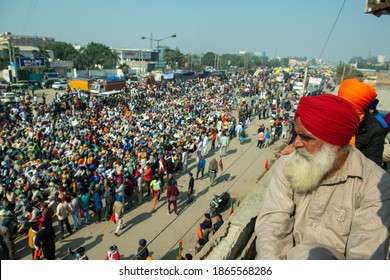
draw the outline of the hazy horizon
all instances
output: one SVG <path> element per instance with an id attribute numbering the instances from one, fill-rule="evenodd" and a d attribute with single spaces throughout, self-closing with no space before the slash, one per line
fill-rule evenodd
<path id="1" fill-rule="evenodd" d="M 56 40 L 74 44 L 86 45 L 91 42 L 101 43 L 112 48 L 150 48 L 150 39 L 141 40 L 142 36 L 160 39 L 176 33 L 177 38 L 169 38 L 159 43 L 173 49 L 178 48 L 184 53 L 192 53 L 199 54 L 209 52 L 220 54 L 233 54 L 243 51 L 255 53 L 265 52 L 268 57 L 297 57 L 318 58 L 323 48 L 344 0 L 314 1 L 307 0 L 293 1 L 281 0 L 276 2 L 272 1 L 248 0 L 244 1 L 224 0 L 205 1 L 201 0 L 195 2 L 174 0 L 161 1 L 151 0 L 146 2 L 118 0 L 109 3 L 101 0 L 69 0 L 65 2 L 57 0 L 0 0 L 0 32 L 10 32 L 17 35 L 43 36 L 52 37 Z M 341 61 L 347 62 L 354 57 L 363 57 L 384 55 L 388 61 L 390 57 L 390 16 L 385 15 L 378 18 L 373 15 L 364 13 L 366 0 L 350 1 L 346 2 L 322 55 L 322 60 L 337 63 Z"/>

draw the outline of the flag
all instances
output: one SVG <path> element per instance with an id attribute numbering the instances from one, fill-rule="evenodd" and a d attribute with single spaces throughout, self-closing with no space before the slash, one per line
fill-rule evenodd
<path id="1" fill-rule="evenodd" d="M 34 255 L 33 259 L 35 260 L 39 260 L 42 255 L 42 250 L 40 249 L 37 250 L 36 248 L 34 251 Z"/>
<path id="2" fill-rule="evenodd" d="M 176 258 L 177 260 L 181 260 L 182 258 L 182 254 L 183 248 L 182 243 L 183 245 L 183 240 L 180 240 L 178 249 L 177 250 L 177 254 Z"/>
<path id="3" fill-rule="evenodd" d="M 115 224 L 116 224 L 116 218 L 115 214 L 112 214 L 110 218 L 111 221 Z"/>
<path id="4" fill-rule="evenodd" d="M 79 208 L 80 218 L 83 219 L 84 219 L 84 216 L 81 206 Z"/>
<path id="5" fill-rule="evenodd" d="M 267 158 L 265 165 L 266 172 L 267 171 L 269 170 L 269 163 Z"/>
<path id="6" fill-rule="evenodd" d="M 230 210 L 229 217 L 232 213 L 233 214 L 234 211 L 233 200 L 232 198 L 230 201 Z"/>
<path id="7" fill-rule="evenodd" d="M 219 163 L 219 167 L 221 172 L 223 172 L 223 165 L 222 158 L 220 158 Z"/>
<path id="8" fill-rule="evenodd" d="M 201 224 L 198 225 L 197 238 L 200 239 L 204 239 L 203 231 L 201 227 Z"/>

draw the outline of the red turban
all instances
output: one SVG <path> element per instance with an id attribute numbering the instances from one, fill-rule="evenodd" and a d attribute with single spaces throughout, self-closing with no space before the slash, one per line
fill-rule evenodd
<path id="1" fill-rule="evenodd" d="M 374 101 L 377 96 L 375 89 L 373 86 L 359 81 L 359 80 L 355 78 L 353 79 L 347 79 L 343 81 L 339 88 L 338 92 L 338 96 L 346 100 L 352 104 L 358 114 L 361 122 L 364 117 L 364 111 L 369 105 L 373 101 Z"/>
<path id="2" fill-rule="evenodd" d="M 303 126 L 311 133 L 318 138 L 330 144 L 337 146 L 342 146 L 348 144 L 352 137 L 357 133 L 359 125 L 359 121 L 357 113 L 351 104 L 340 97 L 330 94 L 324 94 L 312 97 L 303 97 L 300 99 L 298 107 L 295 114 L 295 119 L 299 116 Z"/>

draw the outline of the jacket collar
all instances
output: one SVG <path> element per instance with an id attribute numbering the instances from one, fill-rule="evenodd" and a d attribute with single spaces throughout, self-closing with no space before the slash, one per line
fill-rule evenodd
<path id="1" fill-rule="evenodd" d="M 324 180 L 322 184 L 320 185 L 329 185 L 338 184 L 338 183 L 347 181 L 348 178 L 359 178 L 361 181 L 363 178 L 363 168 L 361 160 L 361 156 L 360 152 L 356 148 L 352 147 L 349 152 L 349 154 L 342 168 L 336 172 L 333 176 Z"/>

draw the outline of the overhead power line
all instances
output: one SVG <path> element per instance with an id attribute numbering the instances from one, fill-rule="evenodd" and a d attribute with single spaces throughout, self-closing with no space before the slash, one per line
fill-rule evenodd
<path id="1" fill-rule="evenodd" d="M 37 0 L 31 0 L 30 3 L 25 20 L 24 27 L 23 25 L 22 33 L 20 34 L 24 34 L 25 31 L 27 26 L 28 26 L 32 18 L 37 2 Z"/>
<path id="2" fill-rule="evenodd" d="M 336 24 L 339 18 L 345 4 L 347 0 L 344 0 L 344 1 L 342 5 L 336 18 L 332 27 L 325 43 L 319 56 L 319 60 L 321 58 L 324 51 L 332 34 Z"/>

